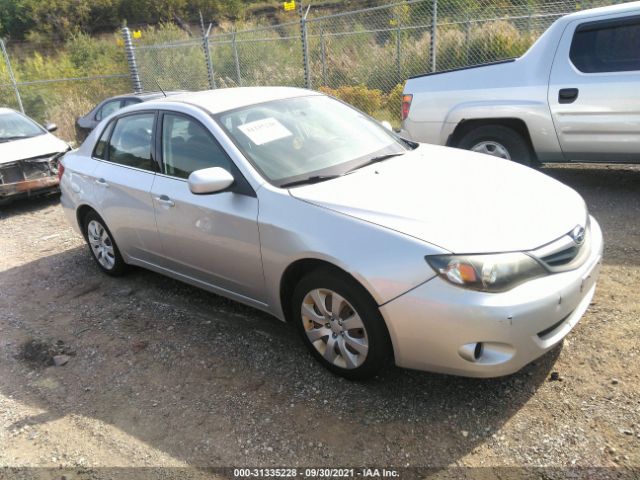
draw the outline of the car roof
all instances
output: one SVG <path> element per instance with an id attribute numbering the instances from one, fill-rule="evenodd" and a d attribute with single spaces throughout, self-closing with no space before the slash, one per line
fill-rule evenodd
<path id="1" fill-rule="evenodd" d="M 563 17 L 563 20 L 570 21 L 578 19 L 585 19 L 596 16 L 630 12 L 636 11 L 640 12 L 640 1 L 634 1 L 636 2 L 631 2 L 601 7 L 578 11 Z"/>
<path id="2" fill-rule="evenodd" d="M 0 114 L 9 113 L 20 113 L 15 110 L 7 107 L 0 107 Z"/>
<path id="3" fill-rule="evenodd" d="M 322 95 L 321 93 L 300 88 L 288 87 L 236 87 L 232 88 L 223 88 L 219 89 L 185 93 L 167 98 L 161 98 L 158 103 L 169 102 L 177 102 L 195 105 L 204 109 L 213 114 L 222 112 L 250 105 L 276 100 L 314 95 Z"/>
<path id="4" fill-rule="evenodd" d="M 143 101 L 147 101 L 162 98 L 166 95 L 167 96 L 172 96 L 180 94 L 186 93 L 186 91 L 169 91 L 165 92 L 148 92 L 136 93 L 122 94 L 107 98 L 106 100 L 112 100 L 124 98 L 138 98 Z"/>

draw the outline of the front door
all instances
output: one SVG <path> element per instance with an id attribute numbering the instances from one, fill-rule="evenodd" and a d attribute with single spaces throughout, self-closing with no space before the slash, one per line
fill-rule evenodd
<path id="1" fill-rule="evenodd" d="M 556 53 L 551 73 L 548 94 L 548 100 L 563 153 L 567 161 L 616 162 L 640 162 L 640 15 L 634 17 L 608 18 L 596 21 L 575 21 L 566 28 Z"/>
<path id="2" fill-rule="evenodd" d="M 183 114 L 164 112 L 161 118 L 161 156 L 163 160 L 163 173 L 157 175 L 152 190 L 157 226 L 165 259 L 165 268 L 225 290 L 258 301 L 264 301 L 264 285 L 257 220 L 258 214 L 258 201 L 255 196 L 229 191 L 203 195 L 191 193 L 187 180 L 190 172 L 211 167 L 221 167 L 232 173 L 237 179 L 240 174 L 213 136 L 199 121 Z"/>

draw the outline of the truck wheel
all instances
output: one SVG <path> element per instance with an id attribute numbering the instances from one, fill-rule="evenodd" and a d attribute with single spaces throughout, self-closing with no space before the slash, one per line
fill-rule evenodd
<path id="1" fill-rule="evenodd" d="M 517 132 L 511 128 L 500 125 L 485 125 L 474 129 L 464 135 L 457 145 L 460 148 L 486 154 L 513 161 L 528 166 L 532 166 L 533 162 L 533 155 L 526 140 Z"/>

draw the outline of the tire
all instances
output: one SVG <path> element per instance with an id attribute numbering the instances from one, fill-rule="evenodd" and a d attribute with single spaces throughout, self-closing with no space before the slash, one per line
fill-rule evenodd
<path id="1" fill-rule="evenodd" d="M 101 270 L 105 273 L 112 276 L 119 276 L 125 273 L 127 269 L 127 265 L 124 261 L 110 231 L 100 216 L 94 211 L 89 211 L 85 217 L 83 223 L 83 233 L 87 242 L 92 257 Z"/>
<path id="2" fill-rule="evenodd" d="M 294 290 L 291 305 L 291 316 L 304 342 L 310 350 L 313 356 L 329 370 L 339 375 L 352 380 L 364 380 L 372 377 L 391 364 L 392 354 L 391 344 L 385 323 L 376 304 L 365 289 L 354 280 L 336 269 L 324 268 L 313 271 L 303 277 Z M 336 298 L 341 302 L 338 310 L 330 312 Z"/>
<path id="3" fill-rule="evenodd" d="M 458 143 L 458 148 L 484 153 L 514 161 L 523 165 L 528 166 L 534 165 L 534 158 L 527 142 L 523 136 L 513 129 L 500 125 L 483 125 L 472 130 L 463 136 Z"/>

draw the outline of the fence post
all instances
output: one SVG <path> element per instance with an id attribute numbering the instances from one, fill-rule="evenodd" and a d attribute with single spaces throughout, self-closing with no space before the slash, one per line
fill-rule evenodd
<path id="1" fill-rule="evenodd" d="M 22 113 L 25 113 L 21 98 L 19 91 L 13 72 L 8 54 L 3 39 L 0 39 L 0 45 L 3 54 L 10 79 L 12 85 L 15 93 L 19 108 Z"/>
<path id="2" fill-rule="evenodd" d="M 324 86 L 328 86 L 327 74 L 326 63 L 326 51 L 324 35 L 324 27 L 322 27 L 321 30 L 320 38 L 321 44 L 321 56 L 322 66 L 323 84 Z"/>
<path id="3" fill-rule="evenodd" d="M 238 81 L 238 85 L 242 87 L 243 85 L 240 69 L 239 59 L 236 40 L 236 32 L 235 27 L 232 32 L 232 44 L 235 64 Z"/>
<path id="4" fill-rule="evenodd" d="M 208 80 L 209 89 L 215 89 L 216 85 L 214 76 L 214 72 L 210 53 L 209 36 L 212 26 L 211 22 L 206 32 L 204 28 L 204 23 L 203 18 L 201 10 L 199 13 L 200 17 L 200 23 L 202 35 L 203 45 L 205 60 L 207 68 Z"/>
<path id="5" fill-rule="evenodd" d="M 306 12 L 303 16 L 303 11 L 302 1 L 299 4 L 300 25 L 301 31 L 302 53 L 303 55 L 304 79 L 305 88 L 310 89 L 311 87 L 310 71 L 309 66 L 308 44 L 307 35 L 307 20 L 306 18 L 309 11 L 310 5 L 307 8 Z"/>
<path id="6" fill-rule="evenodd" d="M 142 93 L 142 87 L 135 55 L 135 50 L 132 43 L 130 31 L 126 25 L 122 29 L 122 34 L 124 42 L 125 50 L 129 68 L 134 93 Z"/>
<path id="7" fill-rule="evenodd" d="M 396 57 L 398 81 L 396 83 L 402 82 L 403 76 L 402 78 L 401 55 L 401 36 L 400 19 L 400 15 L 396 13 L 396 28 L 397 26 L 396 35 Z"/>
<path id="8" fill-rule="evenodd" d="M 469 48 L 470 36 L 470 31 L 471 27 L 470 24 L 470 20 L 468 17 L 464 24 L 465 26 L 464 32 L 465 34 L 465 66 L 469 65 L 469 54 L 470 46 Z"/>
<path id="9" fill-rule="evenodd" d="M 432 15 L 431 36 L 430 49 L 431 71 L 435 73 L 437 66 L 436 56 L 437 52 L 437 14 L 438 0 L 432 0 Z"/>

